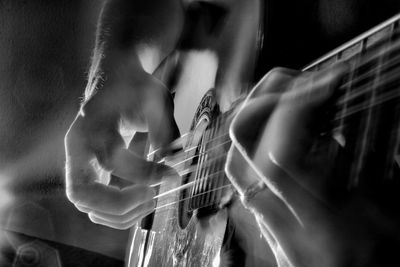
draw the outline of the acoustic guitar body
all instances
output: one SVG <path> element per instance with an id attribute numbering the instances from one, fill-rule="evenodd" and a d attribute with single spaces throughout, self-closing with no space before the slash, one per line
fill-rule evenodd
<path id="1" fill-rule="evenodd" d="M 348 218 L 345 222 L 349 227 L 342 231 L 338 243 L 348 250 L 339 266 L 377 266 L 392 259 L 399 247 L 399 218 L 398 207 L 400 132 L 399 86 L 400 50 L 400 13 L 390 19 L 340 47 L 306 67 L 303 71 L 317 71 L 340 61 L 345 61 L 351 66 L 330 106 L 325 112 L 332 113 L 331 119 L 322 125 L 320 137 L 327 136 L 337 141 L 324 152 L 336 154 L 334 171 L 326 176 L 321 189 L 324 200 L 339 218 Z M 275 259 L 265 239 L 261 238 L 259 228 L 252 214 L 245 210 L 237 199 L 224 175 L 225 154 L 230 145 L 229 138 L 226 134 L 230 122 L 229 113 L 219 114 L 212 91 L 207 92 L 209 87 L 213 89 L 218 62 L 212 53 L 204 51 L 189 53 L 181 58 L 184 66 L 175 91 L 175 117 L 182 133 L 191 132 L 182 143 L 182 157 L 166 159 L 166 163 L 178 171 L 179 176 L 165 178 L 160 187 L 157 208 L 150 228 L 137 227 L 133 232 L 128 262 L 129 266 L 276 266 Z M 238 174 L 249 179 L 243 165 L 235 166 Z M 286 232 L 281 232 L 280 240 L 293 240 Z M 371 256 L 365 257 L 365 251 L 371 251 Z M 301 181 L 303 186 L 307 188 L 307 181 Z M 353 235 L 352 241 L 346 237 Z M 185 88 L 189 84 L 194 86 Z"/>
<path id="2" fill-rule="evenodd" d="M 187 8 L 187 28 L 183 30 L 184 37 L 176 54 L 170 55 L 164 63 L 154 74 L 167 85 L 174 97 L 174 116 L 181 134 L 180 151 L 164 159 L 164 163 L 175 169 L 179 175 L 164 178 L 158 187 L 158 198 L 155 212 L 144 220 L 139 227 L 132 229 L 127 251 L 126 265 L 130 267 L 157 266 L 271 266 L 267 263 L 274 258 L 261 234 L 253 216 L 237 201 L 234 191 L 225 174 L 224 170 L 226 155 L 231 143 L 227 131 L 229 122 L 220 118 L 228 114 L 221 114 L 216 104 L 215 91 L 218 70 L 227 63 L 219 53 L 228 53 L 232 47 L 228 39 L 246 46 L 246 52 L 242 63 L 229 62 L 229 64 L 241 64 L 250 76 L 255 65 L 256 55 L 261 46 L 262 4 L 259 0 L 246 0 L 229 6 L 223 1 L 211 4 L 206 1 L 190 4 Z M 245 32 L 246 38 L 236 33 Z M 252 257 L 256 253 L 262 255 Z M 249 221 L 243 225 L 243 220 Z"/>
<path id="3" fill-rule="evenodd" d="M 226 131 L 230 121 L 229 114 L 221 114 L 215 100 L 215 91 L 207 88 L 213 88 L 217 66 L 215 55 L 209 51 L 197 52 L 181 55 L 180 60 L 185 67 L 176 86 L 174 101 L 175 105 L 175 117 L 181 132 L 189 132 L 180 144 L 183 150 L 176 152 L 179 157 L 170 156 L 164 159 L 164 163 L 175 169 L 180 175 L 163 178 L 159 186 L 156 210 L 151 218 L 145 223 L 131 231 L 130 245 L 127 249 L 127 266 L 189 266 L 193 267 L 214 266 L 275 266 L 274 258 L 252 214 L 244 208 L 236 196 L 224 172 L 226 154 L 231 142 Z M 186 186 L 185 190 L 176 190 Z M 184 86 L 189 83 L 190 89 Z M 221 120 L 222 116 L 228 117 Z"/>
<path id="4" fill-rule="evenodd" d="M 223 241 L 227 220 L 227 211 L 223 209 L 200 219 L 197 215 L 197 210 L 192 211 L 191 214 L 186 214 L 186 207 L 188 203 L 182 200 L 184 197 L 184 191 L 178 191 L 159 198 L 157 202 L 157 207 L 154 215 L 152 227 L 149 231 L 137 228 L 134 234 L 133 240 L 136 244 L 133 248 L 140 254 L 145 244 L 146 248 L 146 254 L 142 260 L 139 254 L 138 264 L 143 261 L 144 266 L 211 266 L 218 258 Z M 210 111 L 214 107 L 210 105 L 212 101 L 211 95 L 207 95 L 203 100 L 198 110 L 197 115 L 194 120 L 197 124 L 194 130 L 194 134 L 192 140 L 186 144 L 186 147 L 197 147 L 201 141 L 203 132 L 211 120 Z M 159 195 L 170 191 L 180 187 L 186 182 L 191 182 L 194 172 L 187 175 L 163 178 L 159 191 Z M 193 160 L 187 160 L 195 154 L 197 149 L 193 149 L 193 153 L 188 153 L 184 158 L 180 158 L 180 161 L 187 161 L 181 164 L 172 162 L 165 162 L 171 166 L 177 165 L 176 169 L 178 172 L 183 171 L 193 165 Z M 145 231 L 147 240 L 143 240 Z"/>

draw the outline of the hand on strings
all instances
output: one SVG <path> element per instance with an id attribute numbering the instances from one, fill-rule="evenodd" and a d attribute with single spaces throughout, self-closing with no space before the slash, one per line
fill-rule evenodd
<path id="1" fill-rule="evenodd" d="M 174 174 L 171 169 L 163 165 L 147 161 L 127 148 L 121 134 L 121 129 L 132 131 L 148 131 L 151 146 L 156 149 L 165 147 L 180 135 L 173 116 L 173 104 L 170 94 L 164 84 L 144 70 L 138 56 L 137 45 L 144 40 L 163 41 L 164 47 L 173 47 L 175 32 L 180 22 L 178 14 L 174 19 L 168 18 L 167 22 L 161 23 L 166 9 L 177 13 L 179 2 L 174 0 L 166 1 L 155 7 L 147 2 L 124 0 L 107 0 L 102 13 L 84 101 L 65 138 L 66 162 L 66 193 L 69 200 L 81 211 L 87 213 L 92 222 L 119 229 L 126 229 L 132 226 L 140 219 L 155 210 L 154 191 L 149 185 L 159 180 L 162 176 Z M 130 181 L 130 185 L 122 188 L 109 185 L 110 175 Z M 143 27 L 136 31 L 130 23 L 137 23 L 142 24 L 133 26 Z M 142 11 L 153 15 L 145 16 L 137 15 Z M 168 35 L 164 40 L 161 32 L 165 26 L 164 33 Z M 154 17 L 161 21 L 154 22 Z"/>
<path id="2" fill-rule="evenodd" d="M 149 131 L 150 139 L 155 148 L 165 146 L 179 135 L 173 116 L 173 108 L 172 101 L 165 87 L 151 76 L 143 74 L 143 80 L 138 84 L 134 82 L 130 84 L 120 79 L 116 83 L 111 85 L 105 84 L 101 91 L 97 92 L 82 108 L 70 128 L 65 139 L 66 155 L 66 182 L 67 196 L 80 211 L 88 213 L 90 218 L 93 222 L 120 229 L 131 227 L 139 219 L 153 210 L 155 192 L 147 185 L 158 180 L 164 175 L 172 174 L 170 169 L 163 165 L 147 161 L 126 148 L 124 141 L 119 131 L 121 124 L 129 124 L 133 129 Z M 133 182 L 136 184 L 121 189 L 107 185 L 110 174 Z"/>
<path id="3" fill-rule="evenodd" d="M 228 158 L 226 169 L 229 178 L 241 194 L 244 205 L 254 213 L 263 234 L 275 252 L 278 264 L 293 266 L 340 266 L 339 250 L 345 249 L 338 235 L 343 223 L 327 207 L 325 201 L 326 183 L 333 166 L 334 151 L 337 144 L 335 140 L 322 134 L 330 118 L 325 105 L 330 101 L 346 69 L 345 65 L 340 64 L 323 71 L 308 73 L 279 68 L 273 70 L 264 77 L 251 93 L 233 121 L 230 131 L 233 142 Z"/>

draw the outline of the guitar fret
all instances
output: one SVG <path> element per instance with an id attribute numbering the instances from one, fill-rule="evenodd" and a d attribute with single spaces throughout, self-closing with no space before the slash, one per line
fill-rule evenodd
<path id="1" fill-rule="evenodd" d="M 373 79 L 370 86 L 371 90 L 367 101 L 365 101 L 366 110 L 363 116 L 363 132 L 361 138 L 361 142 L 359 142 L 359 151 L 355 168 L 355 172 L 352 177 L 353 179 L 353 186 L 358 185 L 361 177 L 363 168 L 367 160 L 369 144 L 374 143 L 373 139 L 377 130 L 376 127 L 378 112 L 380 111 L 379 106 L 375 106 L 377 99 L 377 90 L 382 89 L 379 85 L 381 77 L 382 71 L 382 66 L 384 58 L 386 54 L 383 51 L 378 58 L 376 63 L 377 67 L 374 66 L 375 70 L 374 69 Z"/>
<path id="2" fill-rule="evenodd" d="M 332 136 L 337 140 L 339 144 L 343 147 L 345 146 L 346 142 L 344 135 L 345 128 L 345 123 L 346 117 L 344 116 L 347 112 L 348 108 L 348 103 L 347 101 L 343 101 L 339 106 L 340 114 L 340 119 L 338 125 L 338 126 L 333 125 L 334 130 Z M 345 92 L 344 97 L 347 98 L 351 95 L 350 94 L 352 86 L 352 81 L 354 77 L 355 73 L 355 66 L 354 63 L 351 67 L 350 73 L 347 79 L 348 79 L 344 88 L 343 89 Z"/>
<path id="3" fill-rule="evenodd" d="M 332 135 L 343 147 L 348 143 L 355 147 L 347 149 L 354 151 L 352 156 L 354 164 L 350 166 L 350 171 L 347 175 L 349 189 L 358 185 L 364 166 L 369 159 L 367 158 L 369 146 L 375 143 L 378 121 L 375 117 L 379 115 L 384 103 L 389 100 L 398 97 L 397 93 L 399 80 L 398 73 L 400 57 L 398 52 L 400 44 L 399 38 L 399 14 L 388 23 L 382 25 L 354 40 L 316 61 L 303 70 L 312 71 L 323 69 L 339 61 L 346 61 L 350 63 L 351 68 L 344 84 L 337 93 L 339 97 L 337 104 L 337 112 L 332 125 Z M 396 130 L 396 136 L 389 138 L 396 140 L 396 147 L 390 155 L 398 153 L 400 135 Z M 347 125 L 354 125 L 351 133 L 346 133 Z M 392 40 L 392 44 L 388 49 L 387 42 Z M 362 137 L 360 142 L 360 132 Z"/>
<path id="4" fill-rule="evenodd" d="M 204 144 L 205 142 L 204 137 L 201 141 L 202 145 L 200 147 L 200 152 L 199 150 L 200 156 L 198 160 L 197 167 L 195 175 L 195 184 L 192 188 L 190 202 L 189 206 L 191 210 L 194 210 L 195 208 L 195 201 L 197 200 L 196 193 L 198 190 L 199 185 L 198 180 L 202 178 L 201 177 L 200 174 L 202 170 L 202 166 L 204 158 L 204 149 L 205 151 Z M 206 130 L 204 134 L 207 134 L 207 130 Z"/>
<path id="5" fill-rule="evenodd" d="M 385 176 L 388 179 L 392 180 L 395 175 L 393 166 L 397 164 L 397 167 L 400 167 L 400 106 L 396 106 L 394 114 L 395 119 L 394 119 L 397 124 L 397 128 L 393 131 L 391 133 L 390 139 L 390 143 L 396 144 L 391 147 L 389 153 L 387 153 L 386 164 L 385 169 L 386 170 Z M 391 42 L 395 42 L 399 38 L 400 32 L 400 20 L 394 22 L 391 26 Z"/>

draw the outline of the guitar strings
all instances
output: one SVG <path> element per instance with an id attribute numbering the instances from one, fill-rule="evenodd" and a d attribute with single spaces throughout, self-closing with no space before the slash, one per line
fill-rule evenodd
<path id="1" fill-rule="evenodd" d="M 400 96 L 395 89 L 391 91 L 387 92 L 380 97 L 376 99 L 372 104 L 370 101 L 366 101 L 353 106 L 349 106 L 349 111 L 334 118 L 333 121 L 336 121 L 360 111 L 370 108 L 376 105 L 381 104 L 394 98 Z M 214 150 L 223 145 L 232 141 L 230 140 L 224 142 L 219 144 L 216 146 L 199 153 L 175 164 L 170 167 L 177 167 L 187 162 L 203 155 L 209 154 L 213 150 Z M 394 72 L 391 72 L 390 77 L 385 81 L 376 86 L 383 86 L 391 82 L 396 76 Z M 217 139 L 228 135 L 227 133 L 216 137 L 205 143 L 208 144 Z M 368 92 L 371 90 L 364 90 L 364 92 Z M 198 146 L 194 146 L 195 148 L 200 147 Z M 185 170 L 182 171 L 185 172 Z"/>
<path id="2" fill-rule="evenodd" d="M 396 56 L 387 62 L 378 66 L 359 76 L 355 79 L 346 83 L 342 84 L 342 87 L 348 85 L 356 83 L 365 78 L 370 74 L 374 73 L 376 70 L 381 69 L 385 67 L 389 68 L 396 64 L 400 62 L 400 57 Z M 377 58 L 386 56 L 394 50 L 400 47 L 400 42 L 397 42 L 395 45 L 385 50 L 379 50 L 379 53 L 375 53 L 370 56 L 365 58 L 362 63 L 358 65 L 356 70 L 366 65 Z M 366 85 L 362 87 L 359 87 L 363 89 L 356 89 L 357 91 L 351 95 L 347 96 L 343 99 L 339 99 L 337 103 L 338 105 L 346 103 L 366 93 L 371 91 L 370 85 Z M 206 145 L 220 138 L 229 135 L 226 133 L 221 135 L 214 137 L 206 142 L 204 145 Z M 185 149 L 182 154 L 189 152 L 194 149 L 197 149 L 201 145 L 195 146 Z M 358 107 L 364 103 L 358 104 L 358 105 L 356 110 L 352 111 L 350 115 L 356 112 L 361 111 Z M 392 99 L 386 95 L 383 98 L 384 102 Z M 204 153 L 200 153 L 186 160 L 190 160 L 199 156 Z M 395 79 L 394 71 L 391 72 L 390 82 L 394 77 Z M 387 81 L 383 81 L 381 84 L 375 86 L 384 86 Z M 186 135 L 191 134 L 193 136 L 195 132 L 184 134 Z M 341 119 L 341 117 L 335 117 L 335 120 Z M 281 94 L 277 94 L 276 96 L 278 99 Z M 343 116 L 347 116 L 346 114 L 342 114 Z M 203 152 L 207 154 L 208 151 Z M 274 96 L 271 95 L 271 97 L 276 97 Z M 184 161 L 179 163 L 184 163 Z M 220 117 L 216 118 L 219 119 Z"/>
<path id="3" fill-rule="evenodd" d="M 378 97 L 371 103 L 369 99 L 362 102 L 354 105 L 352 106 L 348 106 L 346 112 L 337 116 L 334 117 L 333 122 L 344 118 L 359 112 L 384 103 L 395 98 L 400 96 L 400 92 L 398 92 L 398 88 L 394 88 L 382 94 Z M 391 73 L 387 80 L 374 85 L 374 88 L 377 87 L 385 86 L 396 80 L 396 78 L 400 78 L 399 77 L 395 70 L 394 73 Z M 371 88 L 373 89 L 366 89 L 364 93 L 365 94 L 369 92 L 371 92 L 375 89 Z M 369 84 L 367 87 L 371 87 Z"/>
<path id="4" fill-rule="evenodd" d="M 333 122 L 337 121 L 361 111 L 365 110 L 388 101 L 392 99 L 400 96 L 398 92 L 395 89 L 390 91 L 383 94 L 379 97 L 372 103 L 368 100 L 357 104 L 357 105 L 346 107 L 348 108 L 346 112 L 335 117 L 332 121 Z M 230 140 L 224 142 L 219 144 L 215 147 L 213 147 L 197 154 L 184 160 L 174 164 L 170 167 L 178 167 L 178 166 L 203 155 L 207 154 L 221 146 L 232 141 Z M 386 80 L 385 80 L 380 83 L 374 85 L 378 87 L 384 86 L 390 83 L 393 79 L 397 78 L 396 71 L 397 70 L 393 70 L 389 75 Z M 226 133 L 213 138 L 205 143 L 205 146 L 212 142 L 218 139 L 230 135 Z M 369 92 L 374 89 L 370 89 L 371 85 L 365 85 L 366 89 L 362 91 L 364 94 Z M 200 146 L 194 146 L 189 150 L 200 147 Z M 188 153 L 186 151 L 182 153 L 184 155 Z"/>
<path id="5" fill-rule="evenodd" d="M 384 95 L 368 105 L 369 106 L 365 106 L 366 102 L 358 105 L 350 112 L 346 112 L 346 114 L 334 119 L 336 120 L 340 119 L 355 113 L 362 110 L 367 109 L 399 96 L 395 90 L 394 92 L 389 92 Z M 198 179 L 189 183 L 176 188 L 155 197 L 156 198 L 177 192 L 188 188 L 196 185 L 205 180 L 209 179 L 216 174 L 221 173 L 219 170 L 218 172 L 211 174 L 204 178 Z M 215 147 L 204 151 L 195 156 L 179 162 L 171 167 L 175 167 L 184 163 L 196 157 L 207 154 L 211 151 L 216 149 L 222 145 L 230 142 L 230 140 L 226 141 L 226 142 L 219 144 Z M 200 166 L 200 168 L 205 169 L 208 165 L 212 164 L 215 159 L 225 156 L 226 155 L 221 155 L 208 160 L 209 163 L 205 164 L 204 166 Z M 187 172 L 183 175 L 189 174 L 196 171 L 197 164 L 189 168 L 182 171 L 184 172 L 190 170 Z M 222 136 L 226 136 L 228 134 L 224 134 L 212 139 L 216 140 Z M 211 141 L 206 143 L 211 143 Z M 191 170 L 196 169 L 195 171 Z"/>
<path id="6" fill-rule="evenodd" d="M 375 105 L 377 105 L 384 102 L 389 100 L 396 96 L 399 96 L 394 92 L 389 92 L 389 93 L 380 98 L 379 98 L 373 103 L 365 107 L 365 105 L 363 104 L 358 105 L 355 110 L 351 110 L 351 112 L 347 112 L 346 114 L 340 117 L 334 119 L 337 120 L 344 117 L 364 109 L 367 109 Z M 221 146 L 230 142 L 232 141 L 228 139 L 228 141 L 221 143 L 216 146 L 199 153 L 196 155 L 179 162 L 171 166 L 176 168 L 176 167 L 185 163 L 195 158 L 200 156 L 209 154 L 211 151 L 215 150 Z M 179 174 L 183 176 L 189 174 L 193 173 L 198 170 L 197 169 L 198 164 L 194 164 L 196 165 L 193 165 L 189 168 L 182 170 L 181 170 Z M 204 164 L 204 166 L 200 166 L 200 168 L 204 169 L 211 164 L 215 160 L 226 155 L 223 155 L 225 154 L 206 160 L 208 163 Z M 229 134 L 224 134 L 213 139 L 215 140 L 224 136 L 228 135 Z M 202 179 L 201 178 L 198 182 L 202 181 Z M 196 181 L 194 181 L 193 184 L 196 184 Z M 208 142 L 206 143 L 211 143 L 212 141 Z M 174 192 L 173 190 L 171 193 Z"/>
<path id="7" fill-rule="evenodd" d="M 397 56 L 391 60 L 380 65 L 376 68 L 374 68 L 363 74 L 356 77 L 358 78 L 355 79 L 342 84 L 341 87 L 345 87 L 349 85 L 355 84 L 358 82 L 364 80 L 362 79 L 370 78 L 373 74 L 375 74 L 377 70 L 382 71 L 385 67 L 389 68 L 392 67 L 400 62 L 400 55 Z M 357 91 L 348 96 L 340 97 L 336 103 L 338 105 L 345 104 L 346 102 L 347 101 L 352 100 L 360 96 L 365 92 L 364 88 L 362 89 L 356 89 Z M 389 64 L 393 62 L 394 60 L 394 64 Z"/>
<path id="8" fill-rule="evenodd" d="M 223 172 L 225 171 L 221 170 L 208 175 L 207 176 L 182 185 L 173 189 L 167 191 L 153 197 L 153 199 L 157 199 L 176 192 L 181 191 L 182 191 L 196 185 L 196 183 L 198 183 L 200 182 L 215 179 L 210 177 L 213 177 L 219 175 L 217 174 L 225 173 Z"/>
<path id="9" fill-rule="evenodd" d="M 193 164 L 193 165 L 177 173 L 180 175 L 180 178 L 184 178 L 185 175 L 188 175 L 197 172 L 197 167 L 200 165 L 198 164 Z M 221 153 L 221 154 L 217 156 L 212 158 L 206 162 L 206 163 L 199 167 L 203 170 L 210 166 L 217 160 L 222 158 L 226 156 L 226 153 Z M 164 184 L 163 183 L 163 182 L 162 182 L 155 184 L 149 186 L 154 187 Z"/>
<path id="10" fill-rule="evenodd" d="M 232 187 L 232 185 L 230 184 L 226 184 L 228 185 L 225 185 L 215 188 L 214 189 L 203 192 L 190 197 L 184 198 L 177 201 L 174 201 L 160 206 L 155 208 L 155 210 L 160 210 L 169 206 L 171 206 L 178 203 L 188 200 L 192 198 L 197 197 L 201 195 L 208 194 L 208 193 L 216 191 L 226 189 L 224 188 Z"/>
<path id="11" fill-rule="evenodd" d="M 170 166 L 170 167 L 175 168 L 187 162 L 196 158 L 197 157 L 208 154 L 212 151 L 217 149 L 226 144 L 230 143 L 231 141 L 230 139 L 226 141 L 218 144 L 215 146 L 202 152 L 200 152 L 197 154 L 179 162 L 175 163 L 175 164 Z M 226 135 L 228 135 L 227 133 Z"/>
<path id="12" fill-rule="evenodd" d="M 393 40 L 390 46 L 384 46 L 376 47 L 374 52 L 369 51 L 368 58 L 363 54 L 362 62 L 353 68 L 349 75 L 353 76 L 360 69 L 366 66 L 372 61 L 377 60 L 377 64 L 365 73 L 358 75 L 356 79 L 352 79 L 342 85 L 341 88 L 347 87 L 346 90 L 346 94 L 342 97 L 336 103 L 337 106 L 343 106 L 344 108 L 341 113 L 336 115 L 332 120 L 333 123 L 340 121 L 338 126 L 331 130 L 334 132 L 342 129 L 344 118 L 367 109 L 369 109 L 376 105 L 379 105 L 396 97 L 395 93 L 386 92 L 378 96 L 381 97 L 373 100 L 370 99 L 364 100 L 364 102 L 353 104 L 353 106 L 348 105 L 349 102 L 365 95 L 370 92 L 378 91 L 380 87 L 385 86 L 394 81 L 396 77 L 395 73 L 398 68 L 396 65 L 399 63 L 399 55 L 396 56 L 387 60 L 392 53 L 397 53 L 400 46 L 400 41 L 396 40 L 393 44 Z M 367 78 L 374 78 L 366 84 L 358 87 L 351 88 L 351 86 Z M 394 67 L 394 69 L 388 73 L 382 74 L 385 71 Z M 360 59 L 361 54 L 357 54 L 358 58 Z M 381 62 L 385 59 L 384 63 Z M 382 75 L 386 75 L 383 78 Z"/>
<path id="13" fill-rule="evenodd" d="M 167 196 L 167 195 L 175 193 L 186 189 L 199 184 L 200 182 L 211 179 L 210 177 L 214 176 L 223 172 L 224 171 L 217 171 L 216 173 L 210 174 L 206 177 L 199 179 L 196 180 L 178 187 L 163 193 L 154 197 L 154 199 L 158 199 L 158 198 Z M 214 191 L 221 190 L 225 188 L 233 186 L 230 184 L 222 186 L 212 189 L 201 193 L 195 194 L 189 197 L 168 203 L 155 208 L 155 210 L 159 211 L 170 206 L 174 205 L 187 200 L 192 199 L 201 195 L 207 194 Z"/>
<path id="14" fill-rule="evenodd" d="M 208 177 L 201 178 L 173 189 L 156 196 L 153 198 L 156 199 L 169 195 L 186 189 L 199 184 L 200 182 L 212 179 L 211 177 L 212 177 L 223 172 L 224 171 L 218 171 L 214 173 L 206 176 Z M 180 202 L 195 198 L 196 197 L 202 195 L 207 194 L 214 191 L 220 190 L 224 188 L 232 186 L 231 184 L 230 184 L 222 186 L 201 193 L 195 194 L 189 197 L 176 201 L 168 203 L 156 208 L 155 210 L 160 210 L 169 206 L 171 206 Z M 221 157 L 223 156 L 218 156 Z"/>
<path id="15" fill-rule="evenodd" d="M 399 96 L 394 92 L 387 92 L 371 104 L 369 100 L 349 108 L 350 111 L 335 117 L 334 121 L 338 120 L 363 110 L 385 102 Z M 378 69 L 389 68 L 398 63 L 399 55 L 386 62 L 378 66 L 359 76 L 357 78 L 342 85 L 343 86 L 356 83 L 363 79 L 367 78 L 369 74 L 374 74 Z M 215 174 L 221 173 L 221 170 L 204 178 L 198 179 L 189 183 L 176 188 L 155 197 L 155 199 L 179 191 L 192 187 L 203 181 L 208 179 Z M 357 92 L 342 99 L 337 104 L 344 104 L 373 90 L 369 84 L 359 88 Z M 229 140 L 216 146 L 206 150 L 175 164 L 170 167 L 176 167 L 196 158 L 207 154 L 221 146 L 230 142 Z M 379 53 L 375 54 L 364 61 L 357 67 L 360 68 L 366 65 L 371 61 L 377 58 L 385 56 L 394 50 L 392 49 L 383 53 Z M 393 79 L 397 77 L 395 74 L 396 69 L 385 75 L 390 77 L 378 84 L 375 84 L 375 87 L 383 86 L 389 84 Z M 209 140 L 203 145 L 207 145 L 212 142 L 229 134 L 225 133 Z M 194 170 L 197 164 L 190 168 L 183 170 L 183 173 L 188 174 L 195 172 Z M 188 154 L 188 152 L 199 147 L 200 146 L 194 146 L 184 150 L 183 155 Z M 217 190 L 216 188 L 212 190 L 200 194 L 205 194 L 212 191 Z M 200 168 L 205 168 L 208 164 Z M 208 161 L 211 162 L 212 158 Z M 195 197 L 196 195 L 191 196 Z M 171 203 L 170 205 L 175 203 Z"/>
<path id="16" fill-rule="evenodd" d="M 160 197 L 180 191 L 197 185 L 201 182 L 207 180 L 212 179 L 211 177 L 217 174 L 219 174 L 223 171 L 217 171 L 216 173 L 210 174 L 207 177 L 201 178 L 176 188 L 154 197 L 155 199 Z M 208 160 L 208 163 L 203 166 L 199 167 L 203 169 L 204 169 L 209 165 L 213 163 L 213 161 L 217 159 L 225 156 L 224 154 L 219 156 L 218 156 Z M 194 167 L 197 167 L 197 164 L 192 166 L 192 168 L 185 169 L 183 172 L 185 172 L 184 175 L 191 174 L 189 173 L 193 173 L 198 170 Z M 204 153 L 203 151 L 202 154 L 206 154 L 213 150 L 217 148 L 212 148 L 208 150 L 207 149 Z M 382 102 L 387 99 L 388 99 L 392 98 L 391 97 L 390 95 L 385 97 L 386 98 L 379 101 Z M 179 163 L 181 164 L 187 160 L 183 161 Z M 368 106 L 372 106 L 375 104 L 372 104 Z M 196 195 L 191 196 L 195 198 Z M 208 191 L 204 193 L 211 192 L 209 191 Z M 229 140 L 228 142 L 224 142 L 226 143 L 230 142 Z M 196 155 L 199 156 L 201 155 Z"/>

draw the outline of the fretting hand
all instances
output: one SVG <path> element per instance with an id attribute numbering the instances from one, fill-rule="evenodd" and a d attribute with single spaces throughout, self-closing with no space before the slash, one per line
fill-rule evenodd
<path id="1" fill-rule="evenodd" d="M 306 73 L 285 69 L 274 69 L 256 86 L 233 121 L 230 132 L 233 142 L 228 158 L 226 169 L 229 178 L 243 196 L 244 205 L 254 213 L 264 236 L 268 241 L 275 253 L 279 266 L 339 266 L 350 257 L 356 258 L 362 254 L 348 255 L 344 252 L 355 244 L 341 235 L 348 233 L 356 233 L 350 222 L 347 226 L 342 218 L 330 210 L 326 201 L 326 185 L 332 166 L 334 155 L 328 148 L 337 147 L 337 143 L 331 138 L 321 135 L 325 121 L 329 120 L 325 105 L 331 98 L 346 68 L 342 63 L 327 70 L 311 73 Z"/>

